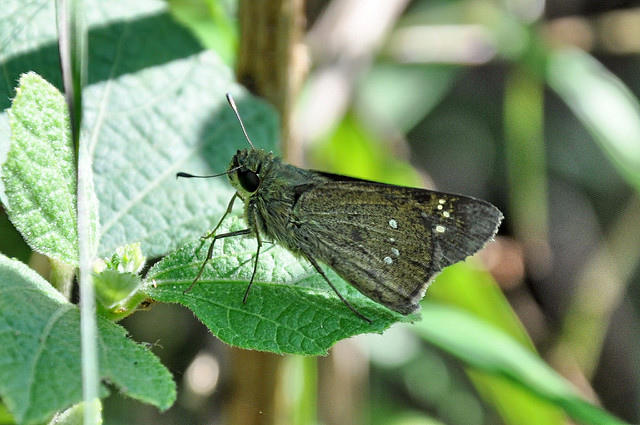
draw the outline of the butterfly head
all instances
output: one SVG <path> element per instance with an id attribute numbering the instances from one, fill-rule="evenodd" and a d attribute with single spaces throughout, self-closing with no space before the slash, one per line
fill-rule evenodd
<path id="1" fill-rule="evenodd" d="M 227 173 L 233 187 L 242 195 L 250 195 L 258 191 L 264 177 L 268 174 L 271 164 L 274 160 L 273 153 L 258 149 L 251 148 L 249 149 L 238 150 L 231 160 Z"/>

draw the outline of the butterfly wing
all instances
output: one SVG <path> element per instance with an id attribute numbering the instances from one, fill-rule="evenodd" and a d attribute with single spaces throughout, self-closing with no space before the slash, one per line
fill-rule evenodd
<path id="1" fill-rule="evenodd" d="M 402 314 L 408 314 L 419 309 L 419 304 L 432 278 L 445 267 L 462 260 L 481 249 L 495 234 L 502 218 L 500 211 L 490 203 L 470 197 L 442 193 L 420 189 L 395 186 L 321 173 L 332 181 L 316 185 L 301 194 L 293 207 L 293 226 L 299 249 L 304 255 L 325 263 L 366 296 Z"/>

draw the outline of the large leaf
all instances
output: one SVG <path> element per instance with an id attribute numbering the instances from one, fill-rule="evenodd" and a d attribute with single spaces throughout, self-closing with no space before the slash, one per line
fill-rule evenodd
<path id="1" fill-rule="evenodd" d="M 274 150 L 278 126 L 275 113 L 263 103 L 247 97 L 233 80 L 233 73 L 213 53 L 205 52 L 189 33 L 172 19 L 166 9 L 166 3 L 152 0 L 99 2 L 94 0 L 86 2 L 87 19 L 91 27 L 89 31 L 89 84 L 84 93 L 85 108 L 83 137 L 89 138 L 94 166 L 96 191 L 100 204 L 101 233 L 99 255 L 108 256 L 120 245 L 138 241 L 147 257 L 160 257 L 196 235 L 204 233 L 218 217 L 230 193 L 230 188 L 223 179 L 195 182 L 175 181 L 176 171 L 203 173 L 224 171 L 235 149 L 247 147 L 239 128 L 224 98 L 225 92 L 233 92 L 254 143 L 268 150 Z M 10 106 L 3 99 L 14 97 L 13 86 L 21 73 L 33 70 L 60 89 L 61 85 L 57 47 L 55 43 L 55 4 L 46 0 L 34 2 L 25 8 L 20 0 L 4 1 L 0 16 L 6 24 L 0 33 L 1 56 L 5 78 L 0 80 L 0 108 Z M 7 140 L 8 134 L 0 133 L 0 159 Z M 1 130 L 6 118 L 0 117 Z M 0 199 L 4 196 L 0 186 Z"/>
<path id="2" fill-rule="evenodd" d="M 81 400 L 81 378 L 79 315 L 77 307 L 66 300 L 35 272 L 16 260 L 12 260 L 0 254 L 0 351 L 0 395 L 19 423 L 32 423 L 41 422 L 53 414 Z M 130 340 L 122 327 L 103 319 L 98 321 L 99 336 L 100 374 L 105 381 L 115 385 L 126 395 L 157 406 L 162 409 L 168 408 L 175 398 L 175 385 L 169 372 L 147 348 Z"/>
<path id="3" fill-rule="evenodd" d="M 99 198 L 102 235 L 100 253 L 107 256 L 120 245 L 140 241 L 145 256 L 160 257 L 188 240 L 209 230 L 222 213 L 232 191 L 225 177 L 207 180 L 176 180 L 176 172 L 181 171 L 200 174 L 225 171 L 234 152 L 247 146 L 237 122 L 224 97 L 226 91 L 234 92 L 239 107 L 254 143 L 269 150 L 273 149 L 276 141 L 277 120 L 273 111 L 264 104 L 246 97 L 233 82 L 231 72 L 210 53 L 203 53 L 190 58 L 142 70 L 133 74 L 89 87 L 86 92 L 87 118 L 85 122 L 93 143 L 96 190 Z"/>
<path id="4" fill-rule="evenodd" d="M 360 313 L 371 319 L 372 323 L 367 322 L 355 314 L 341 301 L 317 272 L 308 264 L 303 263 L 284 249 L 275 245 L 267 245 L 260 254 L 257 273 L 246 303 L 242 301 L 252 273 L 256 249 L 255 239 L 237 237 L 217 241 L 212 260 L 197 283 L 189 293 L 183 293 L 191 284 L 205 256 L 210 242 L 188 244 L 162 260 L 149 271 L 148 278 L 152 284 L 148 289 L 150 295 L 158 301 L 179 303 L 189 307 L 208 328 L 220 339 L 232 345 L 264 351 L 313 355 L 323 355 L 337 341 L 362 332 L 381 332 L 397 321 L 416 319 L 415 315 L 409 318 L 391 311 L 360 294 L 327 268 L 327 275 L 338 289 Z M 245 227 L 236 216 L 228 220 L 232 231 Z"/>
<path id="5" fill-rule="evenodd" d="M 591 56 L 576 49 L 566 49 L 553 52 L 550 56 L 547 69 L 547 77 L 550 85 L 567 104 L 581 121 L 621 173 L 636 189 L 640 191 L 640 104 L 632 92 L 617 77 Z"/>
<path id="6" fill-rule="evenodd" d="M 451 306 L 454 310 L 461 309 L 472 315 L 469 320 L 491 324 L 514 339 L 512 343 L 519 343 L 521 350 L 529 350 L 529 356 L 536 356 L 534 347 L 492 276 L 484 270 L 474 267 L 473 261 L 446 268 L 430 288 L 427 299 Z M 561 410 L 551 403 L 545 403 L 526 389 L 513 386 L 510 382 L 502 377 L 484 373 L 474 373 L 470 371 L 469 376 L 484 399 L 494 406 L 507 423 L 529 425 L 565 423 L 566 419 Z M 479 349 L 474 344 L 484 344 L 491 339 L 492 334 L 482 334 L 485 325 L 474 334 L 477 338 L 473 339 L 464 347 L 470 356 Z M 461 338 L 466 338 L 465 329 L 460 329 L 457 324 L 447 322 L 447 315 L 452 313 L 445 310 L 442 317 L 437 320 L 438 326 L 445 326 L 448 332 Z M 452 346 L 444 349 L 457 355 Z M 411 328 L 413 332 L 418 331 L 419 326 Z M 531 415 L 530 411 L 535 411 L 537 415 Z M 430 302 L 426 308 L 431 308 Z"/>
<path id="7" fill-rule="evenodd" d="M 483 322 L 463 311 L 434 302 L 424 301 L 423 320 L 412 329 L 424 339 L 462 360 L 467 365 L 492 375 L 501 377 L 523 389 L 548 402 L 562 408 L 574 419 L 585 424 L 620 425 L 625 423 L 581 398 L 577 390 L 532 352 L 499 329 Z"/>

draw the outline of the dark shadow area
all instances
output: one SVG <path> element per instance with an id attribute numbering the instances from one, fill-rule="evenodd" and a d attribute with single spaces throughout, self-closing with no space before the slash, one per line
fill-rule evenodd
<path id="1" fill-rule="evenodd" d="M 131 21 L 122 21 L 89 30 L 88 39 L 89 57 L 88 84 L 93 84 L 147 68 L 191 56 L 202 50 L 201 46 L 188 30 L 177 23 L 168 12 Z M 10 106 L 20 74 L 33 70 L 62 91 L 62 83 L 58 45 L 51 43 L 23 54 L 14 56 L 2 65 L 4 77 L 0 82 L 0 111 Z"/>

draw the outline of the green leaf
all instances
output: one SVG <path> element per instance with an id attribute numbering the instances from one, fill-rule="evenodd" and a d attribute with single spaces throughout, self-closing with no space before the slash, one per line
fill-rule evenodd
<path id="1" fill-rule="evenodd" d="M 475 316 L 474 320 L 492 325 L 504 332 L 535 355 L 535 349 L 533 345 L 502 292 L 491 275 L 487 272 L 474 266 L 472 259 L 462 263 L 449 267 L 442 272 L 430 288 L 428 294 L 429 300 L 447 304 L 454 308 L 460 308 Z M 482 397 L 500 413 L 506 423 L 523 425 L 554 424 L 562 424 L 567 420 L 558 407 L 550 403 L 543 402 L 525 389 L 517 388 L 502 378 L 470 370 L 469 375 Z M 483 335 L 479 339 L 490 342 L 490 335 Z M 474 346 L 470 345 L 469 350 L 475 350 Z M 530 412 L 536 412 L 535 416 Z"/>
<path id="2" fill-rule="evenodd" d="M 540 398 L 564 409 L 567 414 L 580 423 L 605 425 L 624 424 L 624 422 L 583 400 L 572 386 L 531 351 L 500 330 L 486 323 L 480 321 L 466 312 L 430 301 L 423 301 L 423 320 L 414 326 L 413 330 L 424 339 L 456 357 L 475 369 L 504 378 Z"/>
<path id="3" fill-rule="evenodd" d="M 180 22 L 189 28 L 204 46 L 215 51 L 223 61 L 231 66 L 235 60 L 238 41 L 236 18 L 236 2 L 223 2 L 216 0 L 193 1 L 189 0 L 168 0 L 172 12 Z"/>
<path id="4" fill-rule="evenodd" d="M 80 403 L 73 406 L 61 413 L 56 415 L 52 421 L 47 425 L 83 425 L 84 415 L 84 403 Z M 95 412 L 101 412 L 102 406 L 99 399 L 94 401 L 96 405 L 94 409 Z M 99 414 L 94 420 L 95 423 L 102 423 L 102 418 Z"/>
<path id="5" fill-rule="evenodd" d="M 548 60 L 547 77 L 550 85 L 563 99 L 581 121 L 621 173 L 636 189 L 640 190 L 640 119 L 640 104 L 634 94 L 620 80 L 593 57 L 576 49 L 567 49 L 554 52 Z"/>
<path id="6" fill-rule="evenodd" d="M 136 311 L 141 303 L 143 303 L 147 298 L 146 294 L 140 291 L 141 283 L 141 278 L 137 275 L 126 272 L 120 272 L 113 270 L 104 270 L 101 272 L 93 275 L 93 280 L 97 302 L 97 307 L 99 314 L 113 321 L 118 321 Z"/>
<path id="7" fill-rule="evenodd" d="M 8 216 L 33 250 L 76 266 L 78 261 L 75 205 L 75 172 L 73 148 L 70 138 L 68 115 L 64 98 L 56 89 L 34 73 L 22 75 L 16 97 L 9 112 L 12 144 L 3 167 L 3 179 L 6 191 Z"/>
<path id="8" fill-rule="evenodd" d="M 257 273 L 246 303 L 242 302 L 252 272 L 256 246 L 255 239 L 238 237 L 217 240 L 212 259 L 199 280 L 190 292 L 183 293 L 191 284 L 206 255 L 209 241 L 190 243 L 166 257 L 150 270 L 147 277 L 149 281 L 148 294 L 157 301 L 179 303 L 190 308 L 214 335 L 230 345 L 264 351 L 313 355 L 323 355 L 335 342 L 353 335 L 366 332 L 381 332 L 397 321 L 417 319 L 415 315 L 408 318 L 385 308 L 362 295 L 343 281 L 332 270 L 326 270 L 329 279 L 359 312 L 371 319 L 371 324 L 357 316 L 340 300 L 317 272 L 311 267 L 276 245 L 264 245 L 260 255 Z M 244 224 L 236 216 L 228 220 L 230 231 L 244 229 Z"/>
<path id="9" fill-rule="evenodd" d="M 133 242 L 140 242 L 145 255 L 152 258 L 161 256 L 209 229 L 222 211 L 232 190 L 224 178 L 201 181 L 176 181 L 175 172 L 207 173 L 225 171 L 234 150 L 248 146 L 224 97 L 225 92 L 233 92 L 254 144 L 267 150 L 275 150 L 279 127 L 277 117 L 272 108 L 248 95 L 235 83 L 232 70 L 210 52 L 202 52 L 202 48 L 188 31 L 176 23 L 169 13 L 165 2 L 112 0 L 106 3 L 91 0 L 86 3 L 90 45 L 88 85 L 83 94 L 84 115 L 83 134 L 89 139 L 94 171 L 95 188 L 100 204 L 101 235 L 98 255 L 110 256 L 118 246 Z M 4 49 L 0 52 L 5 78 L 0 79 L 0 108 L 4 99 L 13 96 L 12 84 L 22 72 L 32 69 L 59 88 L 61 84 L 55 37 L 55 4 L 47 1 L 36 2 L 34 7 L 23 7 L 21 0 L 7 0 L 0 9 L 0 17 L 7 21 L 0 34 Z M 0 133 L 0 152 L 4 142 L 4 134 Z M 33 50 L 33 39 L 42 47 Z"/>
<path id="10" fill-rule="evenodd" d="M 0 380 L 0 395 L 19 423 L 34 423 L 44 421 L 53 414 L 81 400 L 81 389 L 79 313 L 76 306 L 68 302 L 35 272 L 22 263 L 0 255 Z M 128 339 L 124 329 L 104 319 L 98 319 L 99 336 L 100 372 L 103 379 L 117 387 L 128 396 L 164 409 L 168 408 L 175 398 L 175 385 L 170 374 L 153 354 L 144 347 Z"/>
<path id="11" fill-rule="evenodd" d="M 146 259 L 143 255 L 139 243 L 132 243 L 118 248 L 111 258 L 107 258 L 103 261 L 98 261 L 94 264 L 93 281 L 98 302 L 97 307 L 100 314 L 112 320 L 117 321 L 136 311 L 137 308 L 148 296 L 140 290 L 143 279 L 138 275 L 144 266 Z"/>
<path id="12" fill-rule="evenodd" d="M 168 55 L 176 52 L 176 48 L 168 48 L 176 35 L 178 39 L 187 32 L 177 25 L 175 33 L 171 33 L 171 38 L 158 36 L 157 31 L 163 29 L 163 22 L 170 19 L 166 11 L 166 3 L 162 1 L 144 0 L 133 2 L 122 0 L 111 0 L 107 2 L 96 0 L 88 0 L 83 3 L 89 30 L 89 84 L 107 80 L 135 70 L 152 60 L 155 65 L 171 59 Z M 0 20 L 3 24 L 0 28 L 0 60 L 3 64 L 3 77 L 0 81 L 0 110 L 9 107 L 9 99 L 14 96 L 13 87 L 21 74 L 30 71 L 36 72 L 60 90 L 62 90 L 58 43 L 58 31 L 56 23 L 56 3 L 48 0 L 34 0 L 27 3 L 21 0 L 3 0 L 0 12 Z M 134 22 L 148 32 L 136 40 L 128 40 L 128 44 L 120 45 L 111 37 L 131 27 Z M 191 37 L 191 44 L 181 44 L 182 50 L 177 58 L 183 58 L 200 50 Z M 127 57 L 134 48 L 137 53 L 136 57 L 121 61 L 117 54 L 122 52 Z M 115 56 L 116 60 L 106 61 Z"/>
<path id="13" fill-rule="evenodd" d="M 110 270 L 116 271 L 122 273 L 138 274 L 144 266 L 146 259 L 143 254 L 139 243 L 134 243 L 126 245 L 117 248 L 115 252 L 111 257 L 112 258 L 105 259 L 105 267 Z"/>

